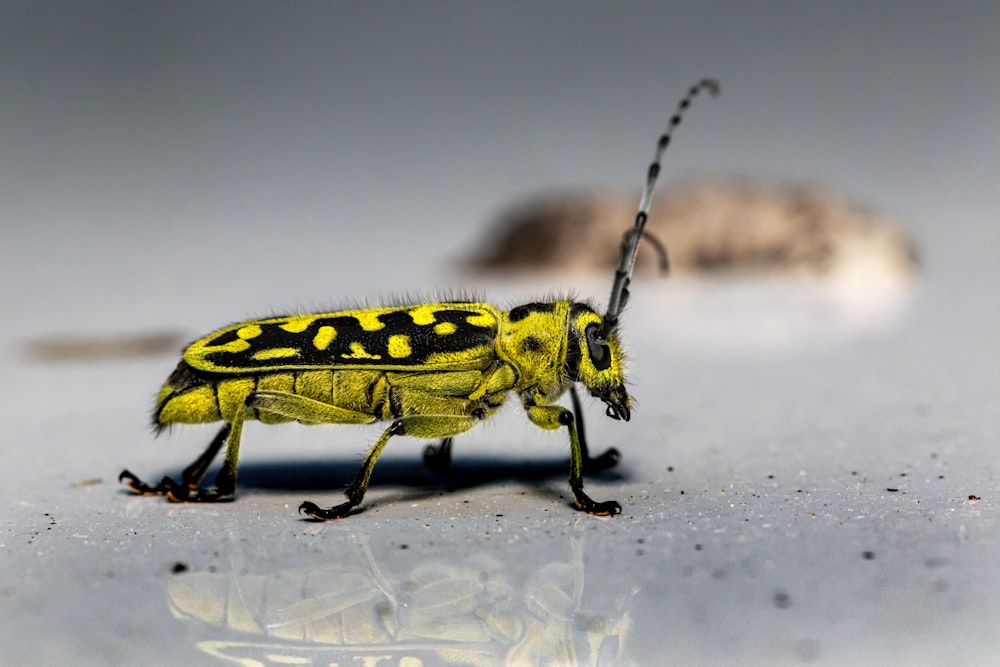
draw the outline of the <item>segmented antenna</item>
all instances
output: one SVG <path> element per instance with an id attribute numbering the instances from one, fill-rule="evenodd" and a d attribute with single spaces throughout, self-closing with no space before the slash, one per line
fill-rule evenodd
<path id="1" fill-rule="evenodd" d="M 646 184 L 642 194 L 634 226 L 624 234 L 621 245 L 620 254 L 607 311 L 604 316 L 600 337 L 604 340 L 616 328 L 619 316 L 628 301 L 630 280 L 633 273 L 640 240 L 644 238 L 653 244 L 660 256 L 661 267 L 667 267 L 667 257 L 665 247 L 656 239 L 644 232 L 644 228 L 647 221 L 653 193 L 660 170 L 660 163 L 663 155 L 670 143 L 673 131 L 680 125 L 684 113 L 697 95 L 706 89 L 714 96 L 719 94 L 720 88 L 718 80 L 706 78 L 693 85 L 679 103 L 675 112 L 671 117 L 664 133 L 659 137 L 654 158 L 648 167 Z"/>

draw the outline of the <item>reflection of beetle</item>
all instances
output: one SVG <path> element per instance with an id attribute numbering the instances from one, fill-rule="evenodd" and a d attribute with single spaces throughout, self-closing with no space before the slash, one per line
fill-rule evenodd
<path id="1" fill-rule="evenodd" d="M 582 540 L 571 539 L 571 559 L 542 562 L 526 580 L 520 580 L 511 570 L 511 559 L 481 552 L 451 562 L 425 561 L 401 571 L 376 561 L 366 542 L 358 543 L 360 560 L 348 557 L 339 562 L 262 574 L 192 571 L 171 578 L 166 592 L 173 616 L 211 628 L 215 638 L 197 642 L 203 653 L 242 665 L 281 664 L 366 664 L 366 657 L 379 656 L 378 664 L 451 664 L 492 665 L 529 663 L 593 665 L 622 661 L 630 620 L 626 607 L 589 614 L 583 596 L 586 587 Z"/>
<path id="2" fill-rule="evenodd" d="M 205 451 L 184 471 L 180 484 L 169 477 L 151 487 L 126 470 L 119 476 L 136 492 L 165 494 L 174 501 L 213 502 L 235 493 L 240 441 L 245 418 L 270 423 L 284 422 L 354 424 L 392 422 L 369 451 L 342 504 L 325 510 L 307 501 L 298 509 L 319 520 L 342 518 L 361 503 L 377 459 L 392 435 L 442 439 L 440 446 L 428 448 L 426 457 L 433 467 L 445 467 L 450 458 L 451 439 L 497 411 L 510 391 L 517 392 L 530 421 L 543 429 L 567 428 L 571 444 L 570 485 L 578 508 L 593 514 L 618 514 L 622 509 L 616 501 L 595 502 L 583 490 L 582 474 L 615 466 L 620 456 L 615 448 L 591 459 L 583 434 L 583 422 L 575 382 L 605 403 L 607 416 L 628 421 L 632 402 L 625 385 L 622 347 L 617 334 L 618 318 L 627 301 L 638 248 L 644 229 L 661 159 L 682 114 L 700 91 L 718 92 L 717 82 L 706 79 L 689 89 L 659 140 L 633 227 L 624 234 L 608 307 L 603 316 L 587 304 L 567 300 L 527 304 L 505 311 L 483 302 L 453 301 L 275 317 L 230 325 L 192 343 L 160 392 L 152 422 L 158 431 L 174 423 L 226 422 Z M 198 488 L 203 476 L 224 443 L 227 451 L 214 488 Z M 554 403 L 569 388 L 574 411 Z M 666 254 L 659 242 L 652 240 L 666 265 Z"/>

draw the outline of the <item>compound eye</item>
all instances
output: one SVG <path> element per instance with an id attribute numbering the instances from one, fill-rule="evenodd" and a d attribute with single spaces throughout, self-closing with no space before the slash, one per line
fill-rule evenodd
<path id="1" fill-rule="evenodd" d="M 604 370 L 610 367 L 611 363 L 611 353 L 609 347 L 604 343 L 598 340 L 597 336 L 598 328 L 597 324 L 590 324 L 585 330 L 589 356 L 592 363 L 597 370 Z"/>

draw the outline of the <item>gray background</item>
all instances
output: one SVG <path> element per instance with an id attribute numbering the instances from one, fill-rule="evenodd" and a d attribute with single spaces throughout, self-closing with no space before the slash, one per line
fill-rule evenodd
<path id="1" fill-rule="evenodd" d="M 539 626 L 567 639 L 572 661 L 692 664 L 824 663 L 991 664 L 1000 656 L 996 449 L 1000 388 L 998 282 L 1000 139 L 1000 5 L 989 3 L 520 3 L 331 4 L 23 2 L 0 7 L 0 292 L 4 485 L 0 486 L 0 662 L 7 664 L 173 664 L 203 660 L 214 641 L 258 642 L 238 649 L 264 665 L 281 651 L 318 664 L 353 661 L 367 650 L 434 663 L 457 642 L 518 663 L 535 635 L 476 644 L 471 633 L 434 634 L 431 607 L 475 625 L 489 607 L 521 629 Z M 187 428 L 153 441 L 146 422 L 152 398 L 175 359 L 40 364 L 25 357 L 24 346 L 39 337 L 179 330 L 188 338 L 230 321 L 281 310 L 330 307 L 469 284 L 452 263 L 481 240 L 486 223 L 509 201 L 557 186 L 638 187 L 657 134 L 684 88 L 705 74 L 722 79 L 722 98 L 697 102 L 666 159 L 665 178 L 714 173 L 823 183 L 903 220 L 920 245 L 924 272 L 910 293 L 874 315 L 797 285 L 637 283 L 626 326 L 639 409 L 630 424 L 613 423 L 588 409 L 593 445 L 614 444 L 626 455 L 621 469 L 588 482 L 593 496 L 621 500 L 626 513 L 609 521 L 580 515 L 568 508 L 563 434 L 537 433 L 515 409 L 459 441 L 454 477 L 441 481 L 420 468 L 418 441 L 392 442 L 361 514 L 322 526 L 297 520 L 294 509 L 303 498 L 332 503 L 376 430 L 247 427 L 239 500 L 220 506 L 182 507 L 123 493 L 114 478 L 123 466 L 148 477 L 179 472 L 210 436 L 211 428 Z M 281 606 L 289 583 L 339 566 L 369 582 L 371 595 L 344 612 L 354 620 L 387 603 L 407 630 L 369 645 L 345 638 L 295 642 L 275 635 L 295 619 L 333 614 L 345 572 L 293 594 L 317 607 Z M 257 609 L 257 635 L 225 619 L 175 618 L 167 607 L 185 581 L 198 591 L 245 601 L 252 582 L 269 581 L 272 602 Z M 608 281 L 559 276 L 542 282 L 474 285 L 504 305 L 567 290 L 605 300 Z M 429 567 L 440 580 L 483 586 L 472 598 L 418 585 Z"/>

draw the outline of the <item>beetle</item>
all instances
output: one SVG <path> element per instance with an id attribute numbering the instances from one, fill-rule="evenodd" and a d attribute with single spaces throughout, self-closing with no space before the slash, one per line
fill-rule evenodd
<path id="1" fill-rule="evenodd" d="M 529 303 L 505 310 L 484 302 L 458 300 L 269 317 L 229 325 L 191 343 L 158 394 L 152 425 L 158 433 L 173 424 L 225 422 L 203 453 L 183 471 L 180 483 L 169 477 L 151 486 L 126 469 L 119 476 L 135 493 L 164 495 L 177 502 L 216 502 L 235 494 L 243 421 L 251 418 L 268 424 L 295 421 L 305 424 L 389 424 L 369 450 L 353 482 L 345 490 L 347 501 L 326 509 L 306 500 L 298 510 L 317 520 L 343 519 L 362 502 L 377 460 L 393 435 L 442 440 L 425 450 L 425 462 L 436 471 L 448 467 L 453 438 L 493 415 L 511 392 L 517 394 L 530 422 L 545 430 L 567 429 L 570 445 L 569 483 L 577 508 L 595 515 L 615 515 L 622 511 L 618 501 L 594 501 L 583 490 L 583 475 L 617 465 L 621 455 L 614 447 L 593 458 L 588 452 L 577 384 L 604 403 L 607 417 L 628 422 L 633 402 L 627 390 L 622 346 L 618 333 L 619 317 L 627 302 L 640 239 L 648 239 L 658 251 L 663 269 L 668 264 L 665 248 L 644 230 L 663 155 L 685 110 L 702 90 L 717 95 L 720 85 L 714 79 L 703 79 L 687 91 L 658 141 L 633 226 L 624 233 L 608 306 L 603 314 L 587 303 L 568 300 Z M 213 488 L 199 485 L 223 444 L 227 452 Z M 556 403 L 569 390 L 573 410 Z"/>

